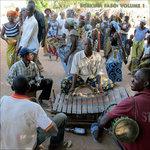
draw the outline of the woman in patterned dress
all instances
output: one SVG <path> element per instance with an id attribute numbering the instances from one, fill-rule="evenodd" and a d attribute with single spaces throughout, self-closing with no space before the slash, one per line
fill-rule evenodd
<path id="1" fill-rule="evenodd" d="M 122 62 L 123 60 L 126 64 L 127 63 L 125 50 L 124 49 L 122 45 L 121 37 L 119 33 L 120 29 L 120 28 L 117 22 L 116 21 L 112 21 L 110 25 L 109 38 L 110 44 L 110 48 L 107 54 L 106 59 L 107 59 L 106 62 L 106 68 L 109 79 L 110 79 L 114 82 L 113 83 L 122 81 Z"/>
<path id="2" fill-rule="evenodd" d="M 59 56 L 62 62 L 63 68 L 64 66 L 64 70 L 67 76 L 68 74 L 69 76 L 71 67 L 73 57 L 75 53 L 83 49 L 83 45 L 79 39 L 77 30 L 75 28 L 75 24 L 76 26 L 74 19 L 72 18 L 67 18 L 66 22 L 65 23 L 65 27 L 68 31 L 68 34 L 66 38 L 67 38 L 66 42 L 66 46 L 58 49 Z"/>
<path id="3" fill-rule="evenodd" d="M 48 27 L 47 32 L 48 30 L 47 37 L 47 44 L 49 49 L 48 52 L 51 52 L 49 53 L 56 56 L 56 60 L 58 59 L 58 55 L 56 47 L 57 47 L 58 43 L 58 34 L 59 24 L 57 20 L 56 21 L 57 17 L 57 14 L 55 13 L 53 13 L 51 17 L 52 19 L 48 21 Z"/>
<path id="4" fill-rule="evenodd" d="M 11 10 L 7 12 L 8 22 L 4 24 L 1 32 L 1 38 L 6 41 L 8 46 L 7 47 L 6 57 L 7 59 L 7 64 L 9 68 L 17 61 L 17 50 L 16 52 L 17 47 L 16 47 L 19 36 L 19 23 L 15 20 L 17 16 L 17 12 Z"/>

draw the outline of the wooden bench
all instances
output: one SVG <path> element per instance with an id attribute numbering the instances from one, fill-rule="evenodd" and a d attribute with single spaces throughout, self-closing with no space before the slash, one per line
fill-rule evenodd
<path id="1" fill-rule="evenodd" d="M 58 113 L 62 112 L 66 114 L 69 118 L 69 123 L 72 124 L 81 124 L 90 123 L 96 121 L 97 117 L 111 104 L 116 104 L 122 100 L 128 97 L 129 95 L 126 89 L 122 87 L 118 87 L 120 88 L 115 88 L 106 92 L 103 94 L 95 95 L 97 96 L 89 98 L 87 97 L 80 97 L 78 96 L 74 97 L 72 96 L 68 99 L 66 95 L 62 94 L 58 94 L 53 104 L 52 111 L 52 113 Z"/>

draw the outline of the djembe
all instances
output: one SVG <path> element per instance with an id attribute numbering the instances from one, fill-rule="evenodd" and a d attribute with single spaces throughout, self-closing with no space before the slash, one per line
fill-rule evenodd
<path id="1" fill-rule="evenodd" d="M 139 134 L 139 127 L 136 121 L 128 117 L 123 117 L 115 119 L 112 123 L 112 131 L 115 137 L 120 141 L 126 143 L 130 143 L 134 142 L 137 138 Z"/>

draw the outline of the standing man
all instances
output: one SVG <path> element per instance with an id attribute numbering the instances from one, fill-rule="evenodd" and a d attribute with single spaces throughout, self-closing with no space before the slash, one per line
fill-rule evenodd
<path id="1" fill-rule="evenodd" d="M 38 40 L 39 42 L 42 46 L 43 48 L 45 44 L 46 33 L 46 29 L 45 22 L 44 14 L 36 9 L 35 6 L 35 2 L 33 0 L 29 0 L 28 5 L 29 6 L 35 7 L 34 8 L 34 16 L 37 21 L 39 30 L 38 31 Z M 38 52 L 34 57 L 34 61 L 37 65 L 40 71 L 44 70 L 43 69 L 43 67 L 40 61 L 39 62 Z"/>
<path id="2" fill-rule="evenodd" d="M 41 43 L 45 42 L 43 40 L 45 39 L 46 33 L 45 23 L 44 14 L 36 9 L 35 6 L 35 2 L 32 0 L 30 0 L 28 3 L 28 7 L 30 5 L 34 7 L 34 16 L 38 23 L 38 29 L 39 27 L 38 34 L 38 39 L 39 43 L 43 42 Z"/>
<path id="3" fill-rule="evenodd" d="M 131 56 L 131 63 L 129 68 L 132 74 L 134 74 L 134 70 L 138 67 L 140 59 L 140 57 L 142 54 L 143 53 L 144 41 L 146 34 L 150 32 L 148 28 L 145 27 L 146 23 L 146 21 L 145 20 L 141 20 L 140 22 L 140 26 L 137 27 L 134 32 L 134 37 L 132 49 Z"/>
<path id="4" fill-rule="evenodd" d="M 67 118 L 66 115 L 61 113 L 56 115 L 52 118 L 50 119 L 40 105 L 29 100 L 25 93 L 26 93 L 29 87 L 27 79 L 23 76 L 18 76 L 13 79 L 12 88 L 12 90 L 16 93 L 14 93 L 10 96 L 3 96 L 0 101 L 0 112 L 1 116 L 0 129 L 1 136 L 0 145 L 0 149 L 6 149 L 13 150 L 11 149 L 17 150 L 34 149 L 41 144 L 48 138 L 51 136 L 50 145 L 50 147 L 59 146 L 63 143 L 64 137 L 64 132 Z"/>
<path id="5" fill-rule="evenodd" d="M 34 53 L 37 54 L 39 49 L 39 42 L 37 37 L 38 35 L 38 24 L 34 16 L 34 7 L 32 5 L 28 5 L 26 12 L 27 10 L 27 16 L 23 24 L 22 34 L 21 39 L 19 45 L 19 47 L 25 47 L 29 49 L 35 49 Z"/>
<path id="6" fill-rule="evenodd" d="M 22 48 L 19 53 L 22 59 L 14 64 L 10 69 L 8 73 L 8 75 L 7 80 L 10 85 L 12 85 L 13 81 L 14 78 L 19 75 L 22 75 L 26 77 L 29 83 L 30 87 L 28 92 L 32 92 L 40 90 L 42 90 L 42 91 L 39 97 L 39 101 L 42 102 L 42 100 L 49 100 L 51 92 L 53 82 L 52 79 L 46 79 L 41 77 L 38 69 L 36 64 L 32 61 L 33 59 L 33 53 L 34 51 L 30 49 L 26 48 Z"/>

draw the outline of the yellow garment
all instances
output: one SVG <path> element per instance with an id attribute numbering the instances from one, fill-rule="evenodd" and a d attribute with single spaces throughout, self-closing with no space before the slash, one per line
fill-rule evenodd
<path id="1" fill-rule="evenodd" d="M 141 56 L 144 49 L 144 40 L 140 41 L 141 42 L 134 41 L 133 44 L 131 56 L 131 60 L 130 71 L 132 72 L 138 67 L 139 63 L 140 56 Z"/>
<path id="2" fill-rule="evenodd" d="M 16 49 L 17 39 L 19 37 L 14 37 L 12 38 L 8 38 L 7 42 L 8 44 L 7 51 L 6 52 L 7 64 L 9 68 L 17 61 L 18 61 L 18 58 L 16 53 Z"/>

